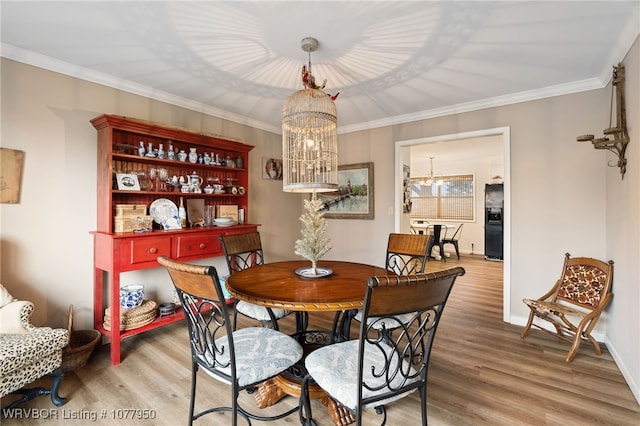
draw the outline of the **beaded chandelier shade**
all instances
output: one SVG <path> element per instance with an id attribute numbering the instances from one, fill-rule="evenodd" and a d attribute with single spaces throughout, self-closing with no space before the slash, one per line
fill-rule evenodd
<path id="1" fill-rule="evenodd" d="M 337 110 L 332 97 L 323 91 L 324 83 L 321 87 L 316 85 L 311 72 L 311 62 L 309 58 L 309 65 L 303 67 L 302 77 L 304 88 L 290 95 L 285 102 L 282 111 L 283 171 L 283 191 L 288 192 L 313 193 L 337 191 L 338 187 L 337 124 Z M 304 38 L 301 43 L 302 49 L 308 52 L 315 51 L 318 45 L 317 40 L 310 38 Z"/>

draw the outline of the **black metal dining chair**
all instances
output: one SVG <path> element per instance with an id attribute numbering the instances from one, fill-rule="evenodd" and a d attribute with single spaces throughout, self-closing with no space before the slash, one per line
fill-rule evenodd
<path id="1" fill-rule="evenodd" d="M 408 234 L 392 233 L 389 234 L 385 257 L 385 268 L 390 271 L 399 275 L 406 275 L 423 273 L 429 258 L 429 249 L 433 244 L 434 236 L 431 234 Z"/>
<path id="2" fill-rule="evenodd" d="M 386 269 L 400 275 L 406 275 L 420 273 L 424 271 L 428 258 L 428 248 L 434 237 L 428 234 L 406 234 L 392 233 L 389 235 L 386 253 L 385 265 Z"/>
<path id="3" fill-rule="evenodd" d="M 229 271 L 231 275 L 248 268 L 264 264 L 264 255 L 261 242 L 260 234 L 256 232 L 220 235 L 219 239 L 221 243 L 225 254 L 225 258 Z M 279 331 L 278 320 L 292 313 L 286 310 L 268 308 L 243 301 L 236 301 L 234 303 L 234 313 L 233 326 L 235 331 L 237 323 L 237 315 L 238 313 L 261 322 L 261 323 L 274 329 Z"/>
<path id="4" fill-rule="evenodd" d="M 390 233 L 388 240 L 385 265 L 386 269 L 399 275 L 408 275 L 412 274 L 423 273 L 428 259 L 428 249 L 433 239 L 433 235 L 429 234 L 406 234 Z M 353 318 L 357 321 L 362 321 L 362 310 L 358 310 Z M 407 321 L 412 315 L 407 315 Z M 369 319 L 373 322 L 376 323 L 374 319 Z"/>
<path id="5" fill-rule="evenodd" d="M 291 337 L 273 329 L 264 327 L 248 327 L 235 331 L 229 318 L 228 306 L 215 267 L 181 263 L 162 256 L 156 260 L 168 271 L 182 305 L 187 323 L 192 357 L 191 361 L 192 371 L 190 404 L 189 409 L 189 426 L 195 420 L 204 415 L 216 412 L 232 412 L 232 421 L 217 419 L 214 424 L 232 424 L 236 426 L 238 414 L 242 415 L 250 425 L 250 418 L 262 421 L 280 419 L 296 411 L 297 407 L 272 416 L 262 416 L 249 412 L 240 406 L 237 399 L 242 390 L 253 390 L 258 384 L 278 375 L 295 364 L 302 358 L 303 350 L 299 343 Z M 231 406 L 208 408 L 194 415 L 195 407 L 197 373 L 200 369 L 213 378 L 231 386 Z"/>
<path id="6" fill-rule="evenodd" d="M 362 425 L 363 410 L 374 407 L 378 413 L 384 415 L 381 424 L 386 422 L 386 405 L 419 390 L 422 425 L 427 425 L 427 379 L 431 350 L 446 302 L 457 277 L 466 273 L 462 267 L 456 267 L 433 273 L 403 276 L 372 277 L 368 279 L 364 300 L 363 319 L 360 324 L 360 338 L 322 347 L 310 353 L 305 360 L 305 366 L 308 373 L 302 382 L 299 413 L 301 424 L 308 426 L 315 425 L 312 416 L 308 383 L 312 381 L 318 385 L 335 401 L 354 413 L 357 426 Z M 392 341 L 387 337 L 390 333 L 380 333 L 379 329 L 395 328 Z M 400 315 L 411 315 L 409 322 L 399 319 Z"/>
<path id="7" fill-rule="evenodd" d="M 444 252 L 444 247 L 447 243 L 453 245 L 457 256 L 458 260 L 460 259 L 460 255 L 458 242 L 462 232 L 463 224 L 462 222 L 457 228 L 453 235 L 450 237 L 444 236 L 441 240 L 441 247 Z"/>

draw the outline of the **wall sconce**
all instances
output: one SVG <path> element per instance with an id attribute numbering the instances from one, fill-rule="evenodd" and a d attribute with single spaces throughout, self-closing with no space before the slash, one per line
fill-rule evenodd
<path id="1" fill-rule="evenodd" d="M 602 130 L 605 136 L 601 138 L 594 138 L 594 135 L 582 135 L 577 137 L 577 142 L 591 141 L 595 149 L 605 149 L 617 155 L 618 159 L 617 164 L 609 163 L 610 168 L 618 166 L 623 180 L 626 169 L 626 164 L 625 151 L 630 139 L 627 131 L 626 122 L 625 95 L 624 96 L 625 78 L 625 71 L 624 64 L 620 63 L 613 67 L 613 72 L 611 102 L 610 119 L 609 128 Z M 617 121 L 615 127 L 612 126 L 613 112 L 614 105 L 613 104 L 614 92 L 616 100 L 616 117 Z"/>

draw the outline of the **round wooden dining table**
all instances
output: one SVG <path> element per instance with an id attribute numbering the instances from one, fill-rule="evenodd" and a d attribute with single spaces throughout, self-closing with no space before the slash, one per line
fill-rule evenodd
<path id="1" fill-rule="evenodd" d="M 384 268 L 365 264 L 340 261 L 319 261 L 317 267 L 328 268 L 333 272 L 329 275 L 311 279 L 300 275 L 295 271 L 310 266 L 310 262 L 301 260 L 269 263 L 245 269 L 228 277 L 226 283 L 228 291 L 237 299 L 266 307 L 308 312 L 317 311 L 335 311 L 362 308 L 368 278 L 374 276 L 396 275 Z"/>
<path id="2" fill-rule="evenodd" d="M 339 261 L 319 261 L 317 267 L 332 270 L 330 275 L 314 278 L 310 278 L 300 275 L 296 271 L 310 266 L 310 262 L 301 260 L 269 263 L 248 268 L 233 274 L 226 279 L 227 290 L 237 299 L 266 307 L 296 311 L 299 322 L 303 313 L 323 311 L 348 312 L 362 308 L 368 278 L 372 276 L 386 276 L 395 274 L 381 267 L 358 263 Z M 295 380 L 288 374 L 283 374 L 263 383 L 255 396 L 257 406 L 263 408 L 272 405 L 288 394 L 299 398 L 301 390 L 299 380 Z M 319 398 L 326 407 L 335 426 L 348 425 L 354 421 L 352 413 L 337 402 L 332 400 L 318 386 L 311 386 L 310 393 L 311 398 Z M 304 345 L 306 355 L 314 349 L 314 345 Z"/>

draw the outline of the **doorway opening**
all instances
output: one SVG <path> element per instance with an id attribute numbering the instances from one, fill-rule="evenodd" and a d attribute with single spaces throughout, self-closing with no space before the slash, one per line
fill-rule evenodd
<path id="1" fill-rule="evenodd" d="M 403 213 L 404 196 L 403 180 L 407 165 L 411 164 L 411 147 L 442 142 L 451 143 L 453 148 L 453 143 L 475 138 L 498 137 L 502 142 L 502 180 L 504 184 L 504 211 L 503 248 L 504 252 L 503 269 L 503 321 L 509 322 L 510 314 L 510 241 L 511 230 L 510 225 L 510 144 L 510 127 L 505 127 L 488 129 L 408 140 L 399 141 L 395 143 L 395 177 L 394 224 L 395 232 L 403 232 L 403 220 L 406 220 L 407 213 Z M 478 188 L 476 192 L 485 190 L 482 183 L 482 189 Z"/>

